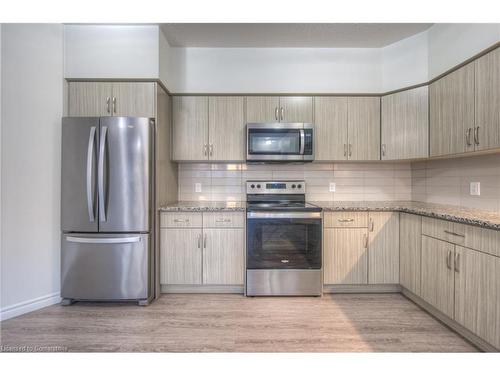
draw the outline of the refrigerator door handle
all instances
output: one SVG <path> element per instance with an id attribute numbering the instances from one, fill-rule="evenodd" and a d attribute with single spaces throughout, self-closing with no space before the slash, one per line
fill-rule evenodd
<path id="1" fill-rule="evenodd" d="M 106 139 L 108 128 L 109 127 L 103 126 L 101 127 L 100 142 L 99 150 L 98 173 L 98 183 L 99 205 L 99 217 L 101 222 L 106 222 L 105 203 L 104 180 L 104 164 Z"/>
<path id="2" fill-rule="evenodd" d="M 94 192 L 92 183 L 93 167 L 94 145 L 95 139 L 96 127 L 92 126 L 90 130 L 87 152 L 86 180 L 87 206 L 89 219 L 90 223 L 95 221 L 94 206 Z"/>
<path id="3" fill-rule="evenodd" d="M 75 237 L 70 236 L 66 237 L 67 242 L 80 243 L 107 244 L 130 243 L 136 243 L 142 241 L 140 236 L 131 237 L 117 238 L 102 238 L 80 237 Z"/>

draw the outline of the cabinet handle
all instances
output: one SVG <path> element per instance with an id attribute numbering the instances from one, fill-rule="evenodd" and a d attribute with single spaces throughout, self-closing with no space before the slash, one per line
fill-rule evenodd
<path id="1" fill-rule="evenodd" d="M 382 144 L 382 150 L 381 148 L 382 154 L 382 156 L 385 156 L 386 154 L 386 144 Z"/>
<path id="2" fill-rule="evenodd" d="M 348 148 L 348 152 L 350 158 L 352 155 L 352 144 L 349 143 Z"/>
<path id="3" fill-rule="evenodd" d="M 454 232 L 446 230 L 444 230 L 444 233 L 449 234 L 451 235 L 465 238 L 465 235 L 463 234 L 461 234 Z"/>
<path id="4" fill-rule="evenodd" d="M 366 234 L 364 234 L 364 248 L 367 249 L 368 247 L 368 235 Z"/>
<path id="5" fill-rule="evenodd" d="M 471 142 L 470 139 L 472 128 L 469 127 L 466 131 L 465 134 L 465 138 L 467 146 L 471 146 Z"/>
<path id="6" fill-rule="evenodd" d="M 174 219 L 174 222 L 177 223 L 188 223 L 189 221 L 189 219 Z"/>
<path id="7" fill-rule="evenodd" d="M 278 107 L 275 107 L 275 120 L 277 121 L 279 120 Z"/>
<path id="8" fill-rule="evenodd" d="M 203 248 L 206 249 L 207 239 L 207 235 L 205 232 L 204 237 L 203 244 Z"/>
<path id="9" fill-rule="evenodd" d="M 347 157 L 347 145 L 348 144 L 344 143 L 344 157 Z"/>
<path id="10" fill-rule="evenodd" d="M 198 234 L 197 241 L 197 246 L 199 250 L 201 247 L 201 234 Z"/>
<path id="11" fill-rule="evenodd" d="M 116 114 L 116 97 L 113 97 L 112 101 L 113 105 L 113 113 Z"/>
<path id="12" fill-rule="evenodd" d="M 474 143 L 477 145 L 479 145 L 479 126 L 477 126 L 476 128 L 475 126 L 474 133 Z"/>
<path id="13" fill-rule="evenodd" d="M 216 219 L 216 222 L 221 223 L 230 223 L 231 221 L 231 219 Z"/>
<path id="14" fill-rule="evenodd" d="M 451 270 L 451 259 L 452 253 L 450 249 L 447 254 L 446 261 L 446 267 Z"/>
<path id="15" fill-rule="evenodd" d="M 281 112 L 280 120 L 283 121 L 284 119 L 284 107 L 281 107 L 280 113 Z"/>
<path id="16" fill-rule="evenodd" d="M 209 147 L 209 156 L 213 156 L 213 144 L 210 144 Z"/>
<path id="17" fill-rule="evenodd" d="M 339 222 L 344 222 L 342 223 L 347 222 L 353 222 L 354 220 L 353 218 L 349 218 L 347 219 L 338 219 Z"/>
<path id="18" fill-rule="evenodd" d="M 456 252 L 458 253 L 455 253 L 454 264 L 454 271 L 458 273 L 460 272 L 460 267 L 459 269 L 460 261 L 460 253 Z"/>
<path id="19" fill-rule="evenodd" d="M 110 97 L 107 97 L 106 99 L 106 103 L 107 113 L 110 113 Z"/>
<path id="20" fill-rule="evenodd" d="M 370 218 L 370 232 L 373 232 L 374 230 L 374 223 L 373 219 Z"/>
<path id="21" fill-rule="evenodd" d="M 204 156 L 207 156 L 208 150 L 208 148 L 207 144 L 204 144 L 203 148 L 203 152 Z"/>

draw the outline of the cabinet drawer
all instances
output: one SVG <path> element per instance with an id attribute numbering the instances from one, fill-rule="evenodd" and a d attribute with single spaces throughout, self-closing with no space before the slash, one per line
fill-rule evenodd
<path id="1" fill-rule="evenodd" d="M 162 213 L 160 220 L 160 226 L 163 228 L 202 228 L 202 213 L 182 212 L 169 212 L 167 213 Z"/>
<path id="2" fill-rule="evenodd" d="M 203 228 L 217 228 L 221 227 L 232 228 L 244 228 L 244 223 L 245 215 L 241 212 L 213 212 L 209 213 L 203 213 Z"/>
<path id="3" fill-rule="evenodd" d="M 466 241 L 467 231 L 467 225 L 462 224 L 443 220 L 424 217 L 422 220 L 422 234 L 439 239 L 456 244 L 460 245 L 464 245 Z"/>
<path id="4" fill-rule="evenodd" d="M 483 228 L 474 226 L 466 225 L 465 231 L 465 235 L 464 246 L 469 248 L 500 257 L 500 231 Z"/>
<path id="5" fill-rule="evenodd" d="M 366 228 L 368 225 L 368 212 L 327 212 L 324 216 L 324 227 L 353 227 Z"/>

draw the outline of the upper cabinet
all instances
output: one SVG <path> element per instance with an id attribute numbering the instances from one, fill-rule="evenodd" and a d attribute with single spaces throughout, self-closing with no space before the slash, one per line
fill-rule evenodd
<path id="1" fill-rule="evenodd" d="M 414 89 L 403 91 L 382 97 L 381 102 L 382 113 L 381 118 L 381 136 L 382 140 L 381 151 L 381 156 L 382 160 L 394 160 L 424 158 L 428 156 L 428 134 L 429 130 L 428 111 L 428 86 L 422 86 Z"/>
<path id="2" fill-rule="evenodd" d="M 228 96 L 213 97 L 201 96 L 174 96 L 173 101 L 173 160 L 182 161 L 245 161 L 245 133 L 244 98 Z"/>
<path id="3" fill-rule="evenodd" d="M 120 116 L 143 117 L 155 117 L 156 83 L 151 82 L 69 82 L 68 93 L 68 110 L 69 116 Z"/>
<path id="4" fill-rule="evenodd" d="M 284 97 L 270 96 L 251 96 L 246 98 L 247 112 L 246 123 L 292 122 L 313 123 L 313 98 L 308 96 L 288 96 Z"/>
<path id="5" fill-rule="evenodd" d="M 380 160 L 380 97 L 348 97 L 348 143 L 347 148 L 348 160 Z"/>
<path id="6" fill-rule="evenodd" d="M 500 147 L 500 48 L 497 49 L 481 57 L 474 62 L 475 66 L 475 130 L 473 136 L 476 150 L 484 150 Z"/>
<path id="7" fill-rule="evenodd" d="M 348 140 L 347 127 L 348 97 L 331 97 L 314 97 L 314 119 L 315 117 L 314 132 L 315 160 L 319 161 L 342 160 L 347 160 L 347 149 Z"/>
<path id="8" fill-rule="evenodd" d="M 472 136 L 474 125 L 474 62 L 463 67 L 432 83 L 429 90 L 430 100 L 430 156 L 436 156 L 456 154 L 474 150 Z"/>

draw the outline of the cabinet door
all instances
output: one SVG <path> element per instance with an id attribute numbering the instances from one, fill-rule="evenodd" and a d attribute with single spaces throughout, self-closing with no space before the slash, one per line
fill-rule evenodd
<path id="1" fill-rule="evenodd" d="M 454 265 L 455 273 L 455 320 L 462 325 L 471 331 L 498 348 L 500 348 L 500 284 L 498 280 L 500 273 L 500 258 L 489 255 L 473 250 L 457 246 Z"/>
<path id="2" fill-rule="evenodd" d="M 201 247 L 202 241 L 202 233 L 201 229 L 161 229 L 160 239 L 161 269 L 160 279 L 162 284 L 201 284 L 202 268 L 202 251 Z"/>
<path id="3" fill-rule="evenodd" d="M 173 159 L 180 161 L 195 161 L 208 160 L 208 97 L 202 96 L 174 96 L 173 101 Z"/>
<path id="4" fill-rule="evenodd" d="M 376 97 L 350 97 L 348 100 L 348 156 L 349 160 L 380 160 L 380 98 Z"/>
<path id="5" fill-rule="evenodd" d="M 407 289 L 420 296 L 421 249 L 422 235 L 421 237 L 422 227 L 422 221 L 421 216 L 404 213 L 400 213 L 400 284 Z"/>
<path id="6" fill-rule="evenodd" d="M 477 143 L 475 146 L 476 150 L 482 150 L 500 147 L 500 48 L 499 48 L 483 56 L 475 61 L 475 123 L 477 134 Z"/>
<path id="7" fill-rule="evenodd" d="M 78 116 L 89 117 L 108 116 L 112 115 L 111 110 L 112 84 L 105 82 L 70 82 L 68 89 L 68 97 L 69 101 L 68 106 L 68 110 L 69 116 Z"/>
<path id="8" fill-rule="evenodd" d="M 121 82 L 117 83 L 113 83 L 113 94 L 114 102 L 112 107 L 114 116 L 147 117 L 155 117 L 156 84 L 152 82 Z"/>
<path id="9" fill-rule="evenodd" d="M 381 116 L 382 160 L 392 160 L 422 158 L 428 157 L 428 131 L 429 127 L 428 114 L 428 87 L 424 86 L 382 97 L 381 102 L 382 111 Z"/>
<path id="10" fill-rule="evenodd" d="M 315 160 L 319 161 L 342 160 L 347 159 L 347 97 L 314 97 L 314 112 L 315 124 L 314 133 Z"/>
<path id="11" fill-rule="evenodd" d="M 232 285 L 242 285 L 244 282 L 244 237 L 244 229 L 234 229 L 223 228 L 219 229 L 204 229 L 203 271 L 203 284 Z"/>
<path id="12" fill-rule="evenodd" d="M 367 229 L 363 228 L 328 228 L 324 230 L 324 284 L 367 284 L 368 269 L 367 266 L 367 248 L 368 238 Z"/>
<path id="13" fill-rule="evenodd" d="M 250 97 L 246 97 L 246 123 L 268 123 L 279 122 L 279 97 L 275 96 L 252 96 Z"/>
<path id="14" fill-rule="evenodd" d="M 436 156 L 462 153 L 474 150 L 472 135 L 467 143 L 467 136 L 474 126 L 474 62 L 463 67 L 432 83 L 429 88 L 430 116 L 430 156 Z"/>
<path id="15" fill-rule="evenodd" d="M 246 159 L 245 146 L 245 140 L 244 97 L 233 97 L 226 96 L 222 97 L 209 97 L 209 159 L 216 161 L 242 161 Z"/>
<path id="16" fill-rule="evenodd" d="M 280 97 L 280 122 L 296 123 L 313 123 L 313 97 L 305 97 L 291 96 L 289 97 Z"/>
<path id="17" fill-rule="evenodd" d="M 424 236 L 422 236 L 421 293 L 422 298 L 437 309 L 452 318 L 454 314 L 454 273 L 452 267 L 454 252 L 454 245 L 447 242 Z"/>
<path id="18" fill-rule="evenodd" d="M 399 284 L 399 212 L 369 212 L 369 238 L 368 261 L 368 282 L 371 284 Z"/>

